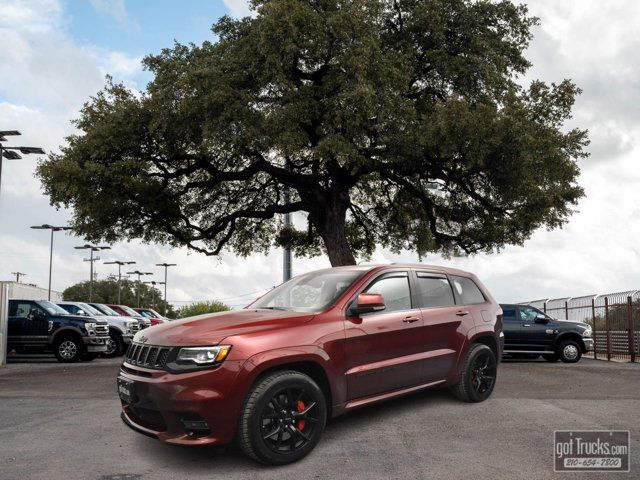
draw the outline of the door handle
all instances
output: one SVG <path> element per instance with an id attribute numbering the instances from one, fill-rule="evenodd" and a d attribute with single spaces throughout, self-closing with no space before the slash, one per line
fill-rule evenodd
<path id="1" fill-rule="evenodd" d="M 531 327 L 531 324 L 524 324 L 521 326 L 526 327 Z"/>
<path id="2" fill-rule="evenodd" d="M 413 323 L 419 320 L 419 318 L 415 317 L 407 317 L 402 321 L 405 323 Z"/>
<path id="3" fill-rule="evenodd" d="M 464 316 L 468 315 L 471 312 L 462 310 L 456 313 L 456 315 L 461 317 Z"/>

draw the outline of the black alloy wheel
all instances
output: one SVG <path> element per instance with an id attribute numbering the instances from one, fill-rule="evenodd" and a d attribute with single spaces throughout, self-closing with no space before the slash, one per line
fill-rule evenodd
<path id="1" fill-rule="evenodd" d="M 480 343 L 475 343 L 470 346 L 466 356 L 460 368 L 457 379 L 449 388 L 455 396 L 461 400 L 468 402 L 480 402 L 486 400 L 491 394 L 495 386 L 497 373 L 497 360 L 494 352 L 488 345 Z"/>
<path id="2" fill-rule="evenodd" d="M 245 401 L 238 428 L 237 442 L 242 450 L 249 456 L 262 463 L 274 465 L 281 465 L 297 461 L 312 451 L 319 441 L 327 419 L 327 409 L 325 395 L 316 382 L 303 372 L 284 370 L 267 374 L 256 381 Z"/>

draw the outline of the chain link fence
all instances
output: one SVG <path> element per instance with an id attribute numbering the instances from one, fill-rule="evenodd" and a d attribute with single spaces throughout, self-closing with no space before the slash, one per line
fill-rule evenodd
<path id="1" fill-rule="evenodd" d="M 635 362 L 640 350 L 640 291 L 633 290 L 621 292 L 573 297 L 534 300 L 519 303 L 525 305 L 529 305 L 542 310 L 550 316 L 560 320 L 564 319 L 589 323 L 593 327 L 594 348 L 590 355 L 597 359 Z"/>

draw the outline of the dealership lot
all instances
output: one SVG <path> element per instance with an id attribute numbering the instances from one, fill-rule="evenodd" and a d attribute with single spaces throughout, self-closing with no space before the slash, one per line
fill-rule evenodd
<path id="1" fill-rule="evenodd" d="M 295 464 L 278 468 L 258 466 L 235 449 L 190 449 L 168 446 L 131 431 L 119 420 L 120 407 L 115 390 L 115 380 L 121 359 L 99 359 L 90 363 L 63 365 L 48 357 L 34 356 L 15 360 L 0 371 L 0 428 L 3 444 L 0 454 L 0 476 L 3 480 L 34 479 L 132 479 L 187 478 L 261 479 L 276 478 L 515 478 L 538 479 L 575 477 L 553 473 L 552 444 L 553 430 L 561 429 L 629 429 L 631 433 L 631 474 L 634 478 L 640 470 L 640 365 L 610 363 L 585 359 L 573 365 L 540 361 L 506 361 L 501 366 L 494 395 L 485 403 L 467 404 L 459 402 L 443 390 L 429 391 L 357 411 L 330 422 L 320 444 L 310 456 Z M 621 478 L 620 474 L 594 474 L 588 478 Z"/>

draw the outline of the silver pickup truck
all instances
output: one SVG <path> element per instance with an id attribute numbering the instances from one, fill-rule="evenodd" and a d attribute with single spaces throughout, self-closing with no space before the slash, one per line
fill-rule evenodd
<path id="1" fill-rule="evenodd" d="M 84 302 L 61 301 L 56 303 L 61 307 L 70 313 L 74 315 L 88 316 L 106 321 L 109 327 L 109 338 L 106 351 L 102 355 L 106 357 L 111 358 L 121 355 L 125 352 L 131 342 L 133 337 L 139 330 L 139 323 L 134 319 L 128 317 L 107 315 L 90 305 Z"/>

